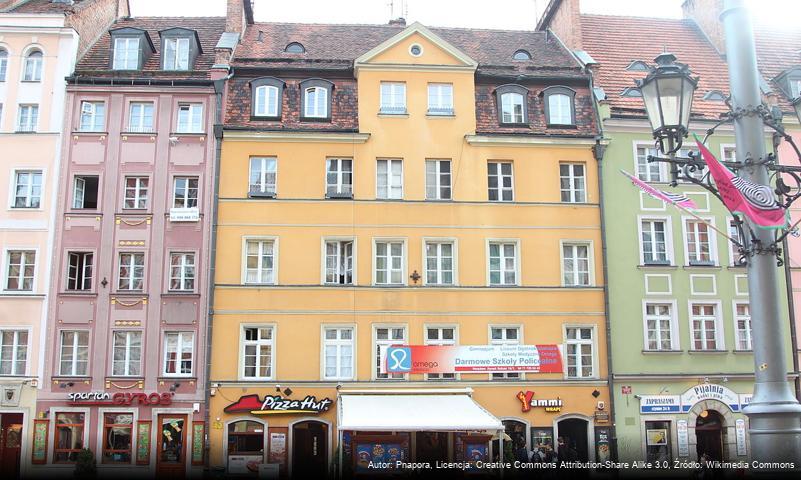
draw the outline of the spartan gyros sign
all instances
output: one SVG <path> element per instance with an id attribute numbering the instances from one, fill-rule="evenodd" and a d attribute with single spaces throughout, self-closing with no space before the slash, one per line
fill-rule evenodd
<path id="1" fill-rule="evenodd" d="M 172 402 L 172 393 L 167 392 L 163 393 L 154 392 L 149 394 L 145 393 L 138 393 L 118 392 L 114 393 L 104 392 L 74 392 L 68 394 L 69 403 L 73 405 L 81 405 L 102 406 L 106 405 L 117 406 L 144 405 L 170 405 Z"/>
<path id="2" fill-rule="evenodd" d="M 563 373 L 562 355 L 558 345 L 492 345 L 446 346 L 414 345 L 412 346 L 389 346 L 381 348 L 381 373 L 491 373 L 514 372 L 547 373 Z"/>
<path id="3" fill-rule="evenodd" d="M 279 395 L 273 396 L 265 396 L 263 401 L 255 394 L 243 396 L 236 402 L 227 406 L 224 410 L 227 413 L 242 412 L 248 412 L 254 415 L 281 414 L 297 414 L 301 413 L 314 414 L 322 413 L 328 410 L 333 402 L 330 398 L 324 398 L 318 401 L 315 396 L 308 395 L 302 400 L 297 400 L 287 399 Z"/>

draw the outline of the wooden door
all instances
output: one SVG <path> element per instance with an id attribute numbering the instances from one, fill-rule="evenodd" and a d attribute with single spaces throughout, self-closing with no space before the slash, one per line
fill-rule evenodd
<path id="1" fill-rule="evenodd" d="M 183 478 L 186 474 L 186 434 L 188 426 L 186 415 L 179 415 L 166 414 L 159 415 L 156 434 L 158 439 L 157 462 L 157 475 L 161 478 Z"/>
<path id="2" fill-rule="evenodd" d="M 23 414 L 18 414 L 5 413 L 0 416 L 0 478 L 7 479 L 12 479 L 19 478 L 20 470 L 20 456 L 23 425 Z"/>
<path id="3" fill-rule="evenodd" d="M 311 478 L 318 479 L 327 478 L 328 470 L 327 425 L 321 422 L 310 421 L 293 425 L 293 467 L 292 474 L 293 478 Z"/>

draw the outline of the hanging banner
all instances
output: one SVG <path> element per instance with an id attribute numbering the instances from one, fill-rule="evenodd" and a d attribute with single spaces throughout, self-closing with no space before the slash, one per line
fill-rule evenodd
<path id="1" fill-rule="evenodd" d="M 480 345 L 458 346 L 407 345 L 405 346 L 386 346 L 381 348 L 381 373 L 476 373 L 480 372 L 491 373 L 516 372 L 545 373 L 563 373 L 562 355 L 559 345 Z"/>
<path id="2" fill-rule="evenodd" d="M 236 402 L 224 408 L 225 413 L 244 412 L 248 412 L 254 415 L 281 414 L 318 414 L 329 410 L 333 402 L 330 398 L 324 398 L 319 400 L 314 396 L 308 395 L 302 400 L 297 400 L 287 399 L 279 395 L 271 396 L 265 396 L 263 401 L 255 394 L 243 396 Z"/>

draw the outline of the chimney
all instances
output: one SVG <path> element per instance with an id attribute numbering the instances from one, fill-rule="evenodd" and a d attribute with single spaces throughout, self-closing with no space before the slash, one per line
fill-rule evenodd
<path id="1" fill-rule="evenodd" d="M 248 25 L 254 24 L 253 13 L 252 0 L 227 0 L 227 10 L 225 31 L 219 40 L 215 48 L 215 62 L 212 68 L 212 78 L 221 77 L 226 74 L 234 57 L 236 47 L 244 36 Z"/>
<path id="2" fill-rule="evenodd" d="M 388 23 L 389 25 L 406 27 L 406 22 L 405 18 L 401 17 L 399 17 L 395 19 L 391 19 Z"/>
<path id="3" fill-rule="evenodd" d="M 254 24 L 253 13 L 252 0 L 227 0 L 226 29 L 224 31 L 238 33 L 243 37 L 248 24 Z"/>
<path id="4" fill-rule="evenodd" d="M 582 32 L 580 12 L 580 0 L 550 0 L 537 24 L 536 31 L 545 31 L 549 29 L 571 50 L 582 50 Z"/>
<path id="5" fill-rule="evenodd" d="M 725 39 L 722 22 L 720 22 L 719 17 L 723 9 L 723 0 L 685 0 L 682 6 L 683 18 L 692 20 L 698 27 L 712 45 L 721 55 L 725 54 Z"/>

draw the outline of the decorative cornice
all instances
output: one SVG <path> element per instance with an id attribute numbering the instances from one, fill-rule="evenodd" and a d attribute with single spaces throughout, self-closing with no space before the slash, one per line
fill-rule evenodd
<path id="1" fill-rule="evenodd" d="M 284 132 L 252 131 L 224 130 L 223 137 L 226 141 L 255 142 L 280 143 L 334 143 L 363 144 L 370 138 L 370 133 L 350 133 L 328 132 Z"/>
<path id="2" fill-rule="evenodd" d="M 565 147 L 570 148 L 580 146 L 591 146 L 596 144 L 596 138 L 563 137 L 500 135 L 477 134 L 464 136 L 469 145 L 474 146 L 516 146 L 520 147 L 533 146 Z M 607 144 L 609 140 L 603 139 L 600 143 Z"/>

